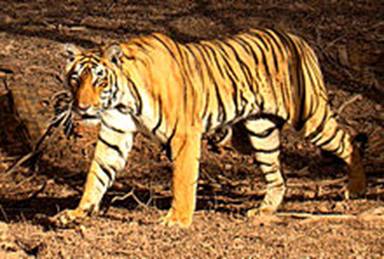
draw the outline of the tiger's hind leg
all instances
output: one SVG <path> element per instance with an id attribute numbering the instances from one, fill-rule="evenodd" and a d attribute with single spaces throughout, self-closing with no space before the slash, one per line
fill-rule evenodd
<path id="1" fill-rule="evenodd" d="M 328 105 L 324 105 L 323 109 L 319 109 L 307 122 L 304 128 L 304 136 L 318 147 L 335 155 L 342 159 L 348 165 L 349 173 L 348 191 L 346 194 L 347 199 L 350 195 L 355 196 L 362 195 L 365 191 L 366 185 L 366 179 L 358 147 L 353 145 L 350 135 L 345 130 L 340 128 L 333 114 Z"/>
<path id="2" fill-rule="evenodd" d="M 256 119 L 248 120 L 244 123 L 244 127 L 250 140 L 251 146 L 255 155 L 256 159 L 259 164 L 267 184 L 265 196 L 258 209 L 252 209 L 248 211 L 248 216 L 272 214 L 277 210 L 283 199 L 286 189 L 282 173 L 279 159 L 280 151 L 280 129 L 275 122 L 268 119 L 260 118 Z"/>

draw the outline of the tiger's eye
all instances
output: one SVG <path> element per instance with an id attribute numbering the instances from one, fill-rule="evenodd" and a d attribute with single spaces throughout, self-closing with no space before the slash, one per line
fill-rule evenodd
<path id="1" fill-rule="evenodd" d="M 104 75 L 104 71 L 102 70 L 98 70 L 100 71 L 97 71 L 96 75 L 99 77 L 102 77 Z"/>

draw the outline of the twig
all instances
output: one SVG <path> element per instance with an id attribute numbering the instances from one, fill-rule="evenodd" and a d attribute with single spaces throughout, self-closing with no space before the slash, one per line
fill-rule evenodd
<path id="1" fill-rule="evenodd" d="M 132 188 L 131 191 L 126 194 L 122 196 L 116 196 L 111 200 L 110 204 L 112 204 L 116 202 L 116 201 L 120 201 L 125 200 L 130 197 L 131 197 L 137 202 L 139 206 L 146 207 L 148 207 L 149 203 L 147 200 L 147 203 L 144 203 L 134 194 L 135 188 Z M 150 201 L 153 199 L 151 198 L 148 200 Z"/>
<path id="2" fill-rule="evenodd" d="M 337 184 L 345 182 L 348 178 L 349 177 L 345 176 L 343 177 L 338 179 L 326 180 L 321 181 L 317 183 L 318 186 L 322 186 L 322 187 L 324 186 Z"/>
<path id="3" fill-rule="evenodd" d="M 370 27 L 362 29 L 362 30 L 353 31 L 351 32 L 347 32 L 338 37 L 327 44 L 326 45 L 324 48 L 324 51 L 326 51 L 336 43 L 345 38 L 352 35 L 353 34 L 365 33 L 370 31 L 371 30 L 381 26 L 384 25 L 384 22 L 382 21 L 380 22 L 379 22 Z"/>
<path id="4" fill-rule="evenodd" d="M 37 197 L 37 195 L 44 191 L 45 187 L 47 186 L 47 182 L 45 181 L 38 189 L 28 194 L 28 196 L 23 200 L 26 201 L 32 199 L 36 197 Z"/>
<path id="5" fill-rule="evenodd" d="M 11 174 L 18 168 L 23 164 L 28 161 L 32 159 L 33 157 L 37 155 L 35 152 L 31 152 L 27 154 L 18 159 L 5 173 L 5 175 L 7 175 Z"/>
<path id="6" fill-rule="evenodd" d="M 384 220 L 384 207 L 377 207 L 379 208 L 370 209 L 366 211 L 360 213 L 356 215 L 348 214 L 314 214 L 302 212 L 282 212 L 276 213 L 277 216 L 282 217 L 287 217 L 291 218 L 302 219 L 311 221 L 326 220 L 348 220 L 352 219 L 367 220 L 373 220 L 380 219 Z"/>
<path id="7" fill-rule="evenodd" d="M 39 186 L 38 189 L 28 193 L 29 192 L 13 192 L 8 194 L 8 196 L 12 196 L 12 197 L 21 195 L 27 193 L 27 195 L 24 199 L 19 200 L 24 202 L 34 198 L 39 194 L 44 191 L 45 188 L 47 184 L 47 182 L 45 182 Z M 25 182 L 24 180 L 23 182 Z"/>
<path id="8" fill-rule="evenodd" d="M 17 156 L 7 156 L 9 157 L 5 157 L 1 159 L 0 158 L 0 163 L 4 163 L 13 161 L 17 159 L 19 157 Z"/>
<path id="9" fill-rule="evenodd" d="M 342 104 L 339 108 L 337 112 L 337 116 L 339 116 L 347 106 L 353 103 L 353 102 L 362 100 L 362 95 L 360 94 L 358 94 L 354 96 Z"/>
<path id="10" fill-rule="evenodd" d="M 383 217 L 384 219 L 384 207 L 378 207 L 376 208 L 370 209 L 359 214 L 359 217 L 363 218 L 367 218 L 375 216 L 378 217 Z"/>
<path id="11" fill-rule="evenodd" d="M 3 78 L 0 77 L 2 80 L 6 91 L 9 92 L 10 90 L 9 85 L 8 87 L 7 81 L 5 77 Z"/>
<path id="12" fill-rule="evenodd" d="M 317 220 L 324 219 L 354 219 L 358 216 L 347 214 L 314 214 L 302 212 L 280 212 L 275 214 L 280 217 L 287 217 L 299 219 L 313 219 Z"/>
<path id="13" fill-rule="evenodd" d="M 3 217 L 6 222 L 10 222 L 9 221 L 8 217 L 2 205 L 0 203 L 0 211 Z"/>

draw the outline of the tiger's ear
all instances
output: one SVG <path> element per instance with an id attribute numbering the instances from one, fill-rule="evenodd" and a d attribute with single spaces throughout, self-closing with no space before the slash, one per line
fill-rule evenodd
<path id="1" fill-rule="evenodd" d="M 73 62 L 75 57 L 76 56 L 80 54 L 81 54 L 81 50 L 73 44 L 65 44 L 64 47 L 64 55 L 67 60 L 68 63 Z"/>
<path id="2" fill-rule="evenodd" d="M 113 44 L 107 48 L 105 52 L 105 56 L 109 62 L 119 67 L 121 67 L 121 58 L 123 55 L 123 50 L 122 50 L 120 45 L 116 44 Z"/>

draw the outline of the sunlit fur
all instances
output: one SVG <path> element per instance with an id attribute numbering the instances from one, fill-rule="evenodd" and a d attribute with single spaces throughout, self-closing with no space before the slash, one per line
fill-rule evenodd
<path id="1" fill-rule="evenodd" d="M 233 144 L 240 150 L 247 149 L 253 151 L 264 175 L 267 185 L 265 198 L 258 209 L 249 211 L 249 215 L 274 213 L 284 198 L 285 186 L 279 159 L 280 147 L 279 130 L 285 124 L 291 125 L 306 138 L 321 148 L 331 152 L 343 159 L 349 167 L 350 175 L 349 190 L 354 193 L 364 191 L 365 178 L 358 151 L 352 147 L 349 134 L 339 127 L 329 106 L 321 72 L 314 52 L 304 40 L 291 34 L 270 30 L 251 30 L 222 40 L 202 41 L 197 43 L 181 44 L 162 34 L 155 34 L 134 38 L 123 44 L 110 46 L 101 52 L 81 52 L 73 47 L 69 48 L 70 58 L 67 68 L 67 78 L 74 91 L 77 110 L 85 116 L 98 116 L 102 122 L 94 158 L 88 176 L 83 196 L 77 209 L 59 214 L 58 220 L 63 224 L 85 216 L 98 208 L 103 195 L 118 171 L 122 170 L 131 147 L 134 132 L 141 131 L 160 141 L 166 148 L 173 163 L 173 200 L 171 208 L 163 220 L 165 224 L 185 227 L 191 224 L 195 204 L 202 136 L 219 128 L 233 126 Z M 103 77 L 96 72 L 104 69 Z"/>

